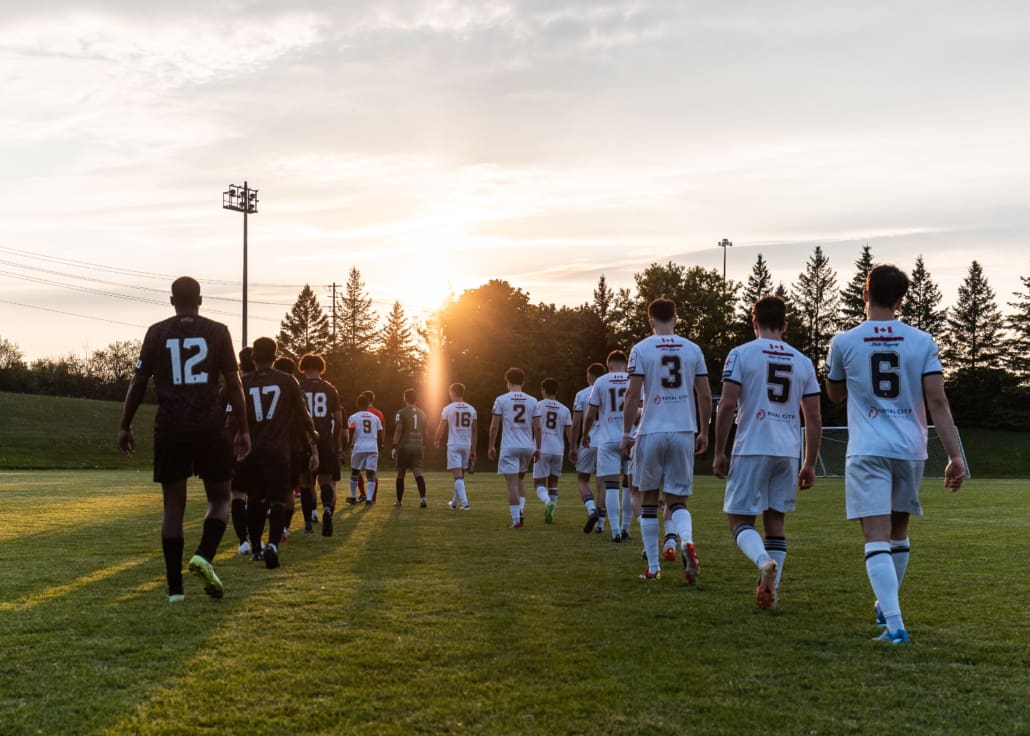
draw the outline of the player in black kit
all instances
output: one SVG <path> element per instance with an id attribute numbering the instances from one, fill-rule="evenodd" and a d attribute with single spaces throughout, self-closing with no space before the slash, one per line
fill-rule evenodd
<path id="1" fill-rule="evenodd" d="M 311 532 L 313 518 L 317 515 L 313 480 L 317 481 L 323 508 L 322 525 L 322 536 L 333 536 L 333 515 L 336 503 L 335 483 L 340 480 L 340 457 L 343 445 L 347 444 L 342 407 L 336 387 L 321 377 L 325 372 L 326 366 L 323 356 L 309 353 L 301 357 L 299 367 L 304 376 L 300 384 L 319 436 L 319 466 L 314 473 L 301 473 L 302 504 L 305 516 L 305 532 Z"/>

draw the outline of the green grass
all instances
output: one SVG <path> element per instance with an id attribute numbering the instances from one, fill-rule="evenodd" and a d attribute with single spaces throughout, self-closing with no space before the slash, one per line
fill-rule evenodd
<path id="1" fill-rule="evenodd" d="M 159 543 L 160 493 L 141 473 L 63 472 L 1 472 L 0 733 L 478 734 L 995 733 L 1030 732 L 1026 698 L 1030 683 L 1025 546 L 1030 527 L 1025 482 L 972 480 L 956 495 L 928 482 L 923 494 L 927 518 L 912 524 L 913 556 L 902 595 L 912 646 L 892 647 L 869 641 L 875 632 L 858 528 L 844 521 L 841 482 L 824 480 L 804 495 L 788 523 L 789 550 L 780 609 L 760 613 L 753 603 L 754 568 L 732 545 L 721 510 L 721 483 L 702 478 L 692 503 L 703 585 L 687 590 L 673 565 L 659 584 L 642 584 L 639 540 L 619 546 L 580 531 L 584 513 L 566 476 L 555 525 L 542 524 L 542 507 L 531 498 L 526 529 L 509 531 L 502 485 L 493 474 L 470 478 L 471 513 L 448 510 L 449 477 L 429 474 L 431 508 L 391 508 L 392 479 L 375 508 L 341 510 L 334 538 L 298 535 L 282 546 L 282 568 L 274 572 L 232 555 L 231 532 L 215 564 L 227 588 L 225 600 L 210 601 L 190 579 L 184 604 L 167 605 Z M 187 516 L 187 556 L 198 540 L 203 493 L 195 483 Z"/>

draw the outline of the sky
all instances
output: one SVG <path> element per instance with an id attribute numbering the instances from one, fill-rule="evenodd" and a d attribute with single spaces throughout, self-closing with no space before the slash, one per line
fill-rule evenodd
<path id="1" fill-rule="evenodd" d="M 1020 2 L 675 2 L 636 0 L 253 2 L 4 1 L 0 3 L 0 67 L 0 336 L 18 344 L 27 358 L 88 353 L 116 340 L 141 339 L 145 326 L 170 314 L 167 297 L 171 277 L 190 273 L 202 282 L 206 311 L 239 337 L 243 215 L 221 209 L 222 191 L 245 180 L 259 191 L 258 213 L 249 218 L 250 339 L 272 334 L 306 282 L 324 299 L 356 266 L 382 315 L 398 299 L 412 318 L 425 314 L 447 296 L 500 277 L 528 292 L 533 301 L 573 306 L 589 301 L 601 273 L 614 288 L 633 286 L 633 275 L 655 261 L 722 269 L 725 237 L 728 278 L 745 281 L 759 252 L 779 282 L 794 282 L 816 244 L 823 247 L 843 286 L 867 241 L 876 260 L 908 268 L 920 253 L 950 305 L 973 258 L 981 262 L 1003 310 L 1030 271 L 1030 5 Z"/>

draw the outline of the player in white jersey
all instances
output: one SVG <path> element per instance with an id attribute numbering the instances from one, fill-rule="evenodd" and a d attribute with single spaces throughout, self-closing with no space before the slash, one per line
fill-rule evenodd
<path id="1" fill-rule="evenodd" d="M 357 400 L 358 411 L 348 418 L 348 424 L 352 446 L 350 487 L 352 496 L 356 492 L 361 471 L 365 470 L 366 484 L 366 496 L 362 499 L 369 504 L 375 504 L 377 487 L 376 474 L 379 454 L 383 444 L 385 430 L 381 421 L 377 415 L 368 410 L 369 398 L 363 393 Z"/>
<path id="2" fill-rule="evenodd" d="M 504 374 L 508 392 L 497 397 L 493 406 L 489 437 L 488 459 L 498 461 L 498 474 L 505 476 L 512 522 L 511 528 L 519 528 L 523 525 L 525 501 L 524 477 L 530 466 L 538 457 L 533 432 L 532 418 L 537 403 L 535 399 L 522 391 L 524 373 L 521 368 L 512 367 Z M 499 457 L 496 442 L 498 432 L 503 425 Z"/>
<path id="3" fill-rule="evenodd" d="M 752 324 L 757 338 L 732 350 L 724 363 L 722 393 L 716 417 L 713 469 L 717 478 L 728 478 L 723 509 L 738 548 L 759 568 L 759 580 L 755 595 L 759 608 L 770 608 L 778 602 L 779 585 L 786 555 L 785 514 L 795 508 L 795 488 L 806 489 L 813 485 L 821 433 L 820 390 L 812 361 L 782 340 L 786 327 L 786 306 L 782 297 L 771 295 L 759 299 L 752 309 Z M 726 449 L 736 410 L 737 428 L 730 464 L 727 460 Z M 805 458 L 799 470 L 802 412 L 805 419 Z M 760 513 L 763 520 L 765 543 L 753 525 Z"/>
<path id="4" fill-rule="evenodd" d="M 475 461 L 478 430 L 477 414 L 475 408 L 464 402 L 465 385 L 461 383 L 452 383 L 449 389 L 451 401 L 442 411 L 441 420 L 435 435 L 435 444 L 438 449 L 446 433 L 447 439 L 447 469 L 452 472 L 454 483 L 454 495 L 447 505 L 454 510 L 460 506 L 462 511 L 468 511 L 469 507 L 464 478 L 466 469 Z"/>
<path id="5" fill-rule="evenodd" d="M 607 357 L 608 372 L 594 383 L 589 400 L 585 426 L 588 439 L 597 451 L 597 477 L 605 486 L 605 507 L 601 512 L 602 519 L 610 513 L 612 517 L 610 526 L 612 542 L 618 543 L 622 542 L 622 529 L 619 523 L 620 513 L 620 483 L 625 469 L 621 449 L 624 402 L 629 379 L 626 369 L 628 361 L 626 354 L 620 350 L 613 350 Z M 596 426 L 596 433 L 591 434 Z"/>
<path id="6" fill-rule="evenodd" d="M 928 408 L 950 459 L 945 471 L 945 486 L 956 492 L 962 485 L 966 471 L 956 430 L 944 388 L 939 351 L 931 335 L 896 320 L 896 313 L 910 285 L 906 274 L 892 265 L 878 265 L 869 272 L 864 292 L 867 320 L 832 339 L 827 360 L 827 394 L 833 402 L 848 400 L 848 442 L 845 475 L 847 519 L 860 519 L 865 539 L 866 571 L 877 600 L 875 609 L 886 630 L 877 638 L 894 644 L 908 643 L 899 600 L 899 587 L 906 569 L 909 554 L 908 525 L 911 514 L 922 515 L 918 492 L 926 457 Z"/>
<path id="7" fill-rule="evenodd" d="M 533 417 L 533 429 L 538 457 L 533 467 L 533 478 L 537 496 L 545 505 L 545 523 L 552 523 L 558 499 L 558 482 L 561 474 L 566 442 L 571 443 L 572 418 L 570 410 L 556 399 L 558 388 L 558 381 L 553 378 L 546 378 L 541 384 L 542 399 L 537 402 Z"/>
<path id="8" fill-rule="evenodd" d="M 583 532 L 588 534 L 594 529 L 600 518 L 593 493 L 590 487 L 590 476 L 596 472 L 596 448 L 588 441 L 593 437 L 583 432 L 584 421 L 592 388 L 597 379 L 606 372 L 605 366 L 600 363 L 593 363 L 588 366 L 586 374 L 588 385 L 576 394 L 573 405 L 572 422 L 572 437 L 573 445 L 569 453 L 570 460 L 576 467 L 578 489 L 587 513 L 587 520 Z M 596 489 L 599 500 L 603 500 L 602 485 L 600 479 L 595 478 Z"/>
<path id="9" fill-rule="evenodd" d="M 708 445 L 708 427 L 711 416 L 711 394 L 703 352 L 694 342 L 675 334 L 676 306 L 670 299 L 658 298 L 648 305 L 648 317 L 654 334 L 635 345 L 630 354 L 628 372 L 630 377 L 624 406 L 622 452 L 627 458 L 635 443 L 635 482 L 641 490 L 641 533 L 648 560 L 648 570 L 640 575 L 643 580 L 657 580 L 660 576 L 657 509 L 660 488 L 670 513 L 669 526 L 679 535 L 684 568 L 684 578 L 688 585 L 696 582 L 699 572 L 693 541 L 692 519 L 684 503 L 692 491 L 694 454 L 703 454 Z M 637 408 L 643 406 L 636 440 L 630 435 Z"/>

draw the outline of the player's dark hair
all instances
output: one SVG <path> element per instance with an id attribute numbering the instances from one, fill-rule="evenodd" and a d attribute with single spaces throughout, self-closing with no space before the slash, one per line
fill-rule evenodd
<path id="1" fill-rule="evenodd" d="M 194 278 L 187 276 L 182 276 L 173 281 L 171 288 L 173 303 L 176 307 L 193 308 L 200 306 L 200 284 Z"/>
<path id="2" fill-rule="evenodd" d="M 868 291 L 870 303 L 876 306 L 887 308 L 893 308 L 907 293 L 909 286 L 909 280 L 907 275 L 893 264 L 881 264 L 873 267 L 867 276 L 866 287 Z"/>
<path id="3" fill-rule="evenodd" d="M 302 373 L 308 370 L 318 370 L 320 375 L 325 373 L 326 369 L 326 364 L 324 359 L 321 355 L 312 353 L 306 353 L 300 358 L 299 367 Z"/>
<path id="4" fill-rule="evenodd" d="M 253 359 L 256 364 L 269 365 L 275 361 L 275 355 L 277 351 L 277 344 L 274 339 L 266 337 L 262 337 L 254 340 L 253 351 Z"/>
<path id="5" fill-rule="evenodd" d="M 611 351 L 608 355 L 606 361 L 609 366 L 614 362 L 618 362 L 624 364 L 628 363 L 628 356 L 621 350 L 617 349 Z"/>
<path id="6" fill-rule="evenodd" d="M 364 410 L 368 408 L 369 404 L 369 398 L 366 392 L 362 392 L 364 393 L 359 394 L 356 400 L 356 405 L 359 410 Z"/>
<path id="7" fill-rule="evenodd" d="M 676 316 L 676 305 L 672 300 L 664 298 L 656 298 L 649 303 L 648 308 L 648 316 L 658 322 L 667 323 L 675 320 Z"/>
<path id="8" fill-rule="evenodd" d="M 373 404 L 375 400 L 375 395 L 373 391 L 369 389 L 362 392 L 362 395 L 366 396 L 369 404 Z"/>
<path id="9" fill-rule="evenodd" d="M 510 367 L 505 373 L 505 379 L 509 384 L 522 386 L 525 379 L 524 371 L 521 368 L 515 367 Z"/>
<path id="10" fill-rule="evenodd" d="M 589 365 L 587 369 L 587 376 L 589 377 L 598 378 L 608 372 L 605 365 L 598 362 L 596 362 Z"/>
<path id="11" fill-rule="evenodd" d="M 238 355 L 239 359 L 240 370 L 245 373 L 253 372 L 256 368 L 253 356 L 253 347 L 247 346 L 240 350 Z"/>
<path id="12" fill-rule="evenodd" d="M 760 327 L 771 330 L 783 330 L 786 322 L 786 303 L 782 297 L 775 295 L 766 295 L 758 300 L 753 307 L 752 315 Z"/>
<path id="13" fill-rule="evenodd" d="M 293 359 L 286 356 L 281 356 L 275 360 L 273 367 L 277 370 L 292 376 L 296 371 L 296 365 Z"/>
<path id="14" fill-rule="evenodd" d="M 413 388 L 409 388 L 404 390 L 403 395 L 404 402 L 414 405 L 416 401 L 416 390 Z"/>
<path id="15" fill-rule="evenodd" d="M 556 395 L 558 390 L 559 384 L 557 379 L 552 377 L 547 377 L 541 383 L 541 390 L 548 395 Z"/>
<path id="16" fill-rule="evenodd" d="M 455 395 L 459 398 L 464 398 L 465 384 L 458 382 L 450 384 L 449 391 Z"/>

